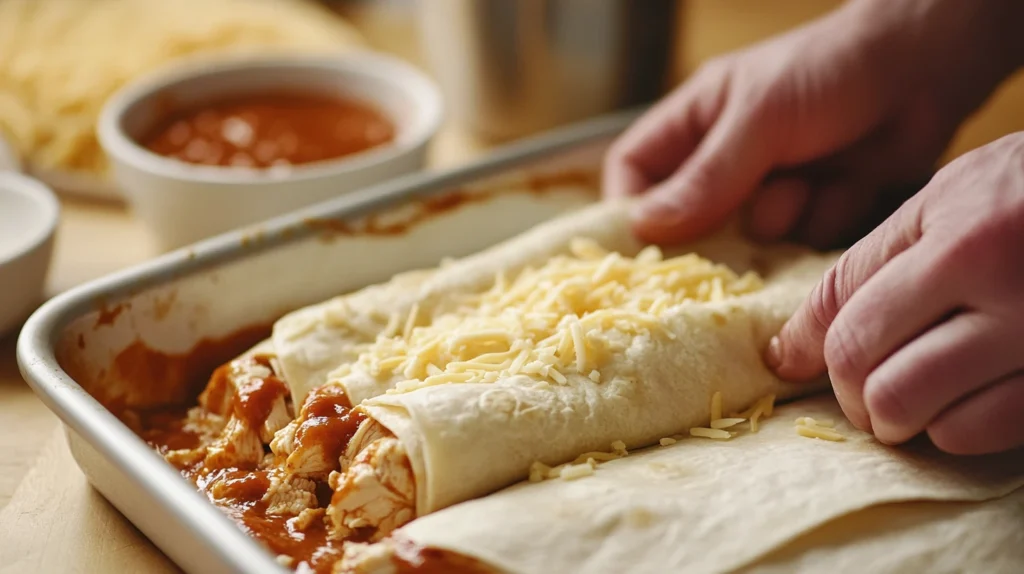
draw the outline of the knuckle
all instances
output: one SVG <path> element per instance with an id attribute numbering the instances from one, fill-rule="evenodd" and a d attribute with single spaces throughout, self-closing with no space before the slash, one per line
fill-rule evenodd
<path id="1" fill-rule="evenodd" d="M 864 348 L 857 339 L 854 331 L 845 323 L 833 323 L 826 334 L 824 349 L 824 358 L 830 374 L 833 378 L 845 383 L 860 383 L 870 367 Z"/>
<path id="2" fill-rule="evenodd" d="M 980 262 L 979 257 L 984 258 L 986 255 L 984 249 L 979 249 L 977 234 L 973 233 L 968 233 L 959 237 L 953 241 L 949 241 L 940 249 L 936 251 L 933 269 L 949 269 L 959 267 L 963 262 L 970 261 L 976 263 Z"/>
<path id="3" fill-rule="evenodd" d="M 837 295 L 836 281 L 838 272 L 838 266 L 842 263 L 842 259 L 834 266 L 828 269 L 823 278 L 815 287 L 809 299 L 809 313 L 817 328 L 824 332 L 828 330 L 839 309 L 839 299 Z"/>
<path id="4" fill-rule="evenodd" d="M 937 285 L 945 285 L 964 294 L 990 295 L 999 290 L 1010 287 L 1016 292 L 1024 283 L 1024 276 L 1016 262 L 1018 258 L 1011 247 L 1016 241 L 997 230 L 976 229 L 959 235 L 953 240 L 945 241 L 941 247 L 935 250 L 932 261 L 921 273 L 921 281 Z"/>

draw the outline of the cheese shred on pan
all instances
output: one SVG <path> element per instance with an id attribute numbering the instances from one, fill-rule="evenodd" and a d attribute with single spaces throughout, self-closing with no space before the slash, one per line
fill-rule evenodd
<path id="1" fill-rule="evenodd" d="M 708 302 L 733 297 L 761 289 L 762 281 L 754 272 L 739 276 L 726 267 L 691 254 L 665 260 L 657 247 L 647 247 L 634 258 L 607 251 L 592 240 L 576 238 L 571 244 L 571 255 L 552 257 L 543 267 L 527 268 L 512 278 L 498 273 L 492 288 L 483 293 L 463 297 L 456 306 L 435 315 L 430 309 L 415 306 L 406 317 L 391 317 L 388 331 L 362 352 L 354 367 L 383 380 L 403 378 L 389 393 L 402 393 L 433 385 L 457 383 L 492 383 L 518 374 L 558 385 L 568 384 L 571 376 L 583 382 L 602 383 L 602 367 L 623 349 L 622 342 L 638 336 L 673 338 L 658 319 L 660 314 L 687 301 Z"/>

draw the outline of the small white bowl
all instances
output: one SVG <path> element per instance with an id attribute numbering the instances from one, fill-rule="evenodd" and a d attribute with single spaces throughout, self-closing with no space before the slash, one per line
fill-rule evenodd
<path id="1" fill-rule="evenodd" d="M 166 251 L 218 233 L 249 224 L 424 168 L 426 147 L 441 125 L 443 110 L 439 89 L 423 74 L 401 60 L 366 52 L 339 56 L 232 57 L 177 65 L 125 87 L 107 102 L 98 121 L 98 139 L 113 164 L 115 179 L 137 214 L 151 230 L 159 247 Z M 136 142 L 171 111 L 225 98 L 278 91 L 331 94 L 375 104 L 395 125 L 397 135 L 392 142 L 364 152 L 327 161 L 295 166 L 283 173 L 276 170 L 196 165 L 157 155 Z"/>
<path id="2" fill-rule="evenodd" d="M 60 210 L 58 201 L 52 191 L 40 182 L 26 176 L 10 171 L 1 171 L 0 176 L 0 336 L 14 327 L 24 319 L 42 302 L 46 275 L 52 253 L 53 239 L 58 224 Z"/>

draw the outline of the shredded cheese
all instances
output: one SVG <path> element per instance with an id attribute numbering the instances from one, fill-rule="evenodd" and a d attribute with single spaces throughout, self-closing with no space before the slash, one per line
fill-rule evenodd
<path id="1" fill-rule="evenodd" d="M 531 466 L 528 479 L 531 482 L 540 482 L 544 480 L 559 478 L 565 480 L 573 480 L 591 475 L 600 463 L 624 457 L 628 455 L 625 443 L 621 441 L 614 441 L 611 445 L 612 452 L 593 451 L 579 455 L 573 461 L 552 467 L 536 460 Z"/>
<path id="2" fill-rule="evenodd" d="M 836 442 L 844 441 L 846 438 L 834 429 L 834 421 L 827 419 L 816 420 L 810 417 L 799 417 L 794 421 L 797 434 L 801 436 Z"/>
<path id="3" fill-rule="evenodd" d="M 749 420 L 750 424 L 751 432 L 757 433 L 759 429 L 759 425 L 758 427 L 760 417 L 764 414 L 764 405 L 758 405 L 755 409 L 751 416 Z"/>
<path id="4" fill-rule="evenodd" d="M 540 482 L 546 479 L 552 468 L 539 461 L 535 461 L 531 466 L 528 480 L 531 482 Z"/>
<path id="5" fill-rule="evenodd" d="M 770 394 L 759 400 L 747 410 L 740 413 L 735 414 L 734 417 L 748 419 L 750 423 L 751 432 L 757 433 L 759 429 L 759 421 L 762 416 L 766 418 L 770 417 L 773 412 L 776 395 Z"/>
<path id="6" fill-rule="evenodd" d="M 756 274 L 737 275 L 727 268 L 692 254 L 666 259 L 656 247 L 647 247 L 633 259 L 605 249 L 592 240 L 578 237 L 570 243 L 570 255 L 555 256 L 542 266 L 523 270 L 513 276 L 497 272 L 492 287 L 479 294 L 461 295 L 441 306 L 413 305 L 407 314 L 379 318 L 383 326 L 374 342 L 362 349 L 351 369 L 338 371 L 338 377 L 359 369 L 376 378 L 396 383 L 390 393 L 407 392 L 432 385 L 462 383 L 489 383 L 521 374 L 556 385 L 602 382 L 602 368 L 625 349 L 623 341 L 639 336 L 674 338 L 661 318 L 664 313 L 688 301 L 706 302 L 732 297 L 760 289 L 762 284 Z M 337 322 L 363 330 L 356 313 L 346 307 L 338 312 Z M 715 418 L 721 418 L 719 394 L 719 409 Z"/>
<path id="7" fill-rule="evenodd" d="M 677 440 L 675 438 L 669 437 L 664 437 L 659 440 L 659 444 L 662 446 L 669 446 L 671 445 L 676 444 Z"/>
<path id="8" fill-rule="evenodd" d="M 716 391 L 712 396 L 710 409 L 711 415 L 711 420 L 717 420 L 722 418 L 722 397 L 721 392 Z"/>
<path id="9" fill-rule="evenodd" d="M 796 426 L 797 425 L 815 426 L 829 428 L 833 428 L 835 423 L 830 419 L 820 419 L 820 420 L 809 417 L 798 417 L 795 421 Z"/>
<path id="10" fill-rule="evenodd" d="M 722 396 L 720 392 L 715 392 L 712 396 L 710 408 L 711 412 L 710 428 L 702 427 L 697 427 L 690 429 L 690 436 L 727 440 L 738 434 L 726 430 L 745 422 L 749 422 L 751 432 L 757 433 L 759 429 L 759 422 L 762 416 L 767 418 L 772 412 L 775 398 L 774 394 L 768 395 L 757 401 L 747 410 L 740 413 L 734 413 L 724 419 L 722 415 Z"/>
<path id="11" fill-rule="evenodd" d="M 689 430 L 689 434 L 694 437 L 699 437 L 720 440 L 727 440 L 732 438 L 732 434 L 725 430 L 700 427 L 695 427 L 690 429 Z"/>
<path id="12" fill-rule="evenodd" d="M 815 438 L 829 441 L 838 442 L 844 441 L 845 437 L 834 430 L 823 427 L 801 425 L 797 425 L 796 430 L 799 435 L 810 438 Z"/>
<path id="13" fill-rule="evenodd" d="M 716 429 L 726 429 L 732 427 L 745 421 L 747 419 L 741 418 L 719 418 L 721 419 L 712 420 L 710 424 L 711 428 Z"/>
<path id="14" fill-rule="evenodd" d="M 402 329 L 402 338 L 408 340 L 410 337 L 416 324 L 418 318 L 419 308 L 419 304 L 414 304 L 411 309 Z"/>
<path id="15" fill-rule="evenodd" d="M 563 480 L 572 480 L 595 474 L 594 473 L 594 469 L 597 464 L 592 464 L 593 460 L 592 458 L 589 462 L 581 464 L 569 465 L 562 467 L 559 473 L 559 477 Z"/>

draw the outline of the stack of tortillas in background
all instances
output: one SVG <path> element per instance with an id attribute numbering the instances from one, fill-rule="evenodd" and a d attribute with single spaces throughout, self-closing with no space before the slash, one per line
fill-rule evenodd
<path id="1" fill-rule="evenodd" d="M 0 131 L 11 142 L 29 169 L 48 180 L 47 174 L 75 174 L 100 181 L 106 180 L 107 163 L 93 130 L 98 115 L 106 99 L 122 86 L 144 74 L 179 59 L 213 54 L 292 51 L 340 53 L 364 46 L 360 34 L 332 11 L 306 0 L 5 0 L 0 3 Z"/>

